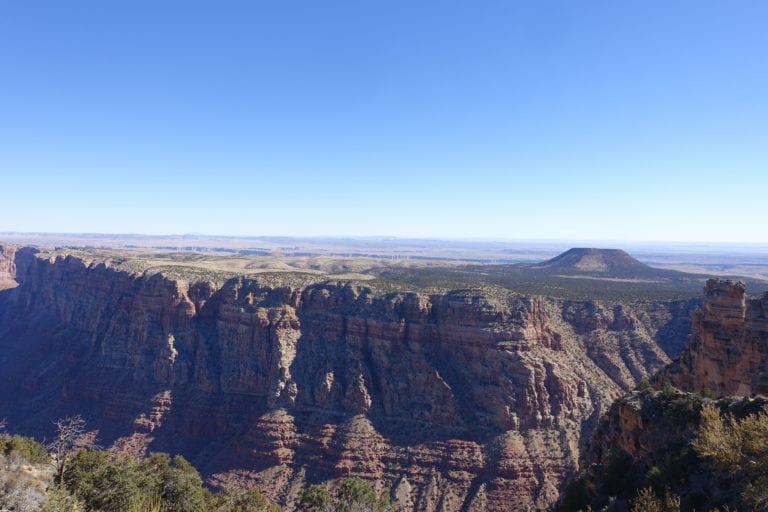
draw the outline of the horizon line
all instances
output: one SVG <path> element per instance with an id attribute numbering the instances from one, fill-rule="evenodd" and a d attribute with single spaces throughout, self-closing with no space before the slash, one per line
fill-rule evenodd
<path id="1" fill-rule="evenodd" d="M 611 238 L 580 238 L 576 237 L 568 238 L 523 238 L 476 236 L 414 236 L 392 235 L 358 235 L 354 234 L 340 235 L 297 235 L 287 234 L 283 235 L 223 234 L 197 233 L 198 232 L 153 234 L 130 232 L 67 232 L 45 231 L 0 231 L 0 236 L 81 237 L 96 238 L 100 237 L 161 238 L 195 238 L 256 239 L 266 240 L 273 239 L 314 240 L 371 240 L 434 241 L 469 243 L 534 243 L 538 244 L 555 243 L 584 243 L 589 242 L 639 244 L 644 245 L 678 245 L 754 246 L 763 247 L 768 247 L 768 242 L 742 241 L 682 240 L 678 239 L 674 240 L 623 239 Z"/>

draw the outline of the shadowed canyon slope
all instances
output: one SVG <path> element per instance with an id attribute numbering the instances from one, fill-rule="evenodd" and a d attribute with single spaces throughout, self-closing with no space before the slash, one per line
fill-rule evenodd
<path id="1" fill-rule="evenodd" d="M 128 451 L 161 450 L 184 453 L 215 483 L 249 480 L 290 506 L 300 486 L 355 474 L 375 481 L 379 488 L 390 490 L 401 505 L 414 510 L 520 510 L 552 504 L 565 477 L 576 472 L 582 444 L 612 400 L 669 361 L 690 329 L 689 316 L 697 301 L 590 301 L 521 295 L 497 286 L 474 290 L 408 291 L 360 281 L 330 280 L 322 275 L 268 274 L 241 276 L 187 267 L 166 271 L 143 269 L 125 256 L 5 247 L 0 253 L 0 278 L 19 285 L 0 291 L 0 396 L 0 413 L 15 431 L 50 436 L 51 419 L 68 414 L 83 413 L 104 443 Z"/>

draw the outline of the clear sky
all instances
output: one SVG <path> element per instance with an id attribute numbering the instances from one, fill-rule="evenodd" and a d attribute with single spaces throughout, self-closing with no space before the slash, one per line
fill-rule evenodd
<path id="1" fill-rule="evenodd" d="M 0 231 L 105 232 L 110 233 L 264 235 L 357 235 L 447 238 L 652 240 L 768 242 L 768 3 L 764 1 L 622 1 L 277 0 L 267 1 L 73 0 L 0 0 Z"/>

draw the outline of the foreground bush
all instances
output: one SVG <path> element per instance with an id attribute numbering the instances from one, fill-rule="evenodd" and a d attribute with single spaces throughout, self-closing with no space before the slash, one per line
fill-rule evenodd
<path id="1" fill-rule="evenodd" d="M 5 429 L 6 422 L 0 418 L 0 510 L 31 512 L 278 512 L 282 510 L 257 489 L 231 488 L 223 492 L 213 493 L 206 488 L 198 471 L 182 456 L 171 457 L 164 453 L 154 453 L 144 461 L 94 448 L 94 436 L 85 429 L 85 422 L 79 415 L 56 421 L 57 437 L 46 446 L 31 438 L 8 434 Z"/>
<path id="2" fill-rule="evenodd" d="M 765 510 L 768 506 L 768 439 L 768 405 L 757 413 L 738 419 L 731 413 L 721 414 L 719 410 L 713 407 L 708 407 L 703 410 L 699 434 L 693 444 L 694 448 L 707 462 L 717 477 L 721 488 L 737 494 L 742 503 L 751 510 Z"/>
<path id="3" fill-rule="evenodd" d="M 302 490 L 299 495 L 298 506 L 300 510 L 311 512 L 388 512 L 394 510 L 386 493 L 377 494 L 371 483 L 356 477 L 343 479 L 333 497 L 327 487 L 319 485 L 314 485 Z"/>
<path id="4" fill-rule="evenodd" d="M 225 492 L 214 494 L 204 487 L 202 478 L 196 469 L 182 456 L 169 457 L 166 453 L 155 453 L 143 461 L 137 461 L 127 456 L 117 455 L 98 450 L 82 450 L 73 458 L 63 476 L 63 484 L 66 489 L 83 502 L 87 511 L 116 512 L 271 512 L 281 510 L 256 489 L 232 489 Z"/>

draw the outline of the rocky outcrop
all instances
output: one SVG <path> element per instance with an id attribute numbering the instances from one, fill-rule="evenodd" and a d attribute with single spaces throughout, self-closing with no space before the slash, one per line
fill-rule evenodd
<path id="1" fill-rule="evenodd" d="M 657 492 L 683 495 L 682 510 L 716 510 L 711 506 L 707 506 L 706 487 L 709 479 L 690 445 L 697 432 L 703 399 L 699 394 L 682 392 L 671 388 L 659 391 L 646 387 L 619 398 L 601 419 L 583 455 L 582 465 L 584 469 L 576 480 L 571 481 L 553 508 L 553 512 L 569 512 L 577 510 L 599 510 L 607 512 L 627 512 L 640 489 L 650 488 Z"/>
<path id="2" fill-rule="evenodd" d="M 82 413 L 106 443 L 133 453 L 161 450 L 184 453 L 217 484 L 247 479 L 290 507 L 301 485 L 356 475 L 370 479 L 412 510 L 520 510 L 552 504 L 564 479 L 576 471 L 583 440 L 613 399 L 669 361 L 667 350 L 677 345 L 693 302 L 614 304 L 520 296 L 510 292 L 387 293 L 352 282 L 321 282 L 304 286 L 266 284 L 266 279 L 199 277 L 187 280 L 153 272 L 131 273 L 104 259 L 20 249 L 12 256 L 17 287 L 0 291 L 0 387 L 0 417 L 7 416 L 13 430 L 49 436 L 50 419 L 67 414 Z"/>
<path id="3" fill-rule="evenodd" d="M 713 470 L 702 457 L 697 456 L 692 444 L 698 431 L 702 407 L 713 407 L 739 418 L 765 410 L 767 400 L 763 397 L 768 391 L 766 367 L 768 352 L 768 293 L 760 299 L 747 299 L 745 283 L 728 280 L 712 279 L 705 284 L 703 305 L 692 314 L 692 332 L 679 358 L 637 389 L 617 400 L 600 422 L 582 456 L 582 467 L 587 469 L 569 487 L 554 510 L 593 509 L 611 511 L 626 510 L 641 488 L 651 487 L 660 492 L 666 490 L 681 497 L 681 510 L 745 509 L 738 493 L 739 482 Z"/>
<path id="4" fill-rule="evenodd" d="M 18 285 L 15 279 L 16 272 L 15 259 L 16 248 L 13 246 L 6 246 L 0 245 L 0 290 L 12 288 Z"/>
<path id="5" fill-rule="evenodd" d="M 688 345 L 676 363 L 662 373 L 658 378 L 660 382 L 667 381 L 680 388 L 691 391 L 706 391 L 720 396 L 729 395 L 747 396 L 758 394 L 768 394 L 768 293 L 761 299 L 747 300 L 745 283 L 726 280 L 713 279 L 708 281 L 704 290 L 704 302 L 702 307 L 693 314 L 692 333 Z"/>

